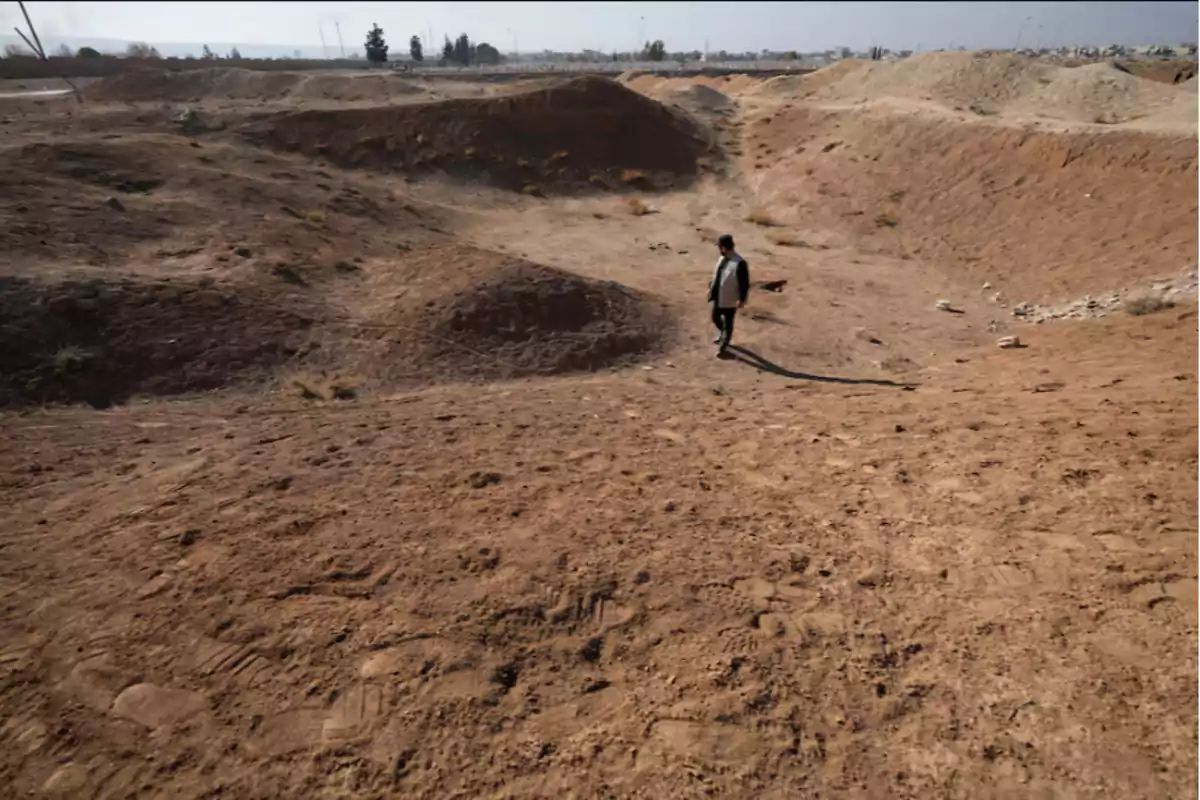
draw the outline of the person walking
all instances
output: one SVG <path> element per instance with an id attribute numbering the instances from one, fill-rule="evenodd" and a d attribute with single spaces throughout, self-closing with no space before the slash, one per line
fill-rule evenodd
<path id="1" fill-rule="evenodd" d="M 747 301 L 750 283 L 747 261 L 735 251 L 733 237 L 727 233 L 718 238 L 719 260 L 709 286 L 708 299 L 712 307 L 712 322 L 719 332 L 713 343 L 718 345 L 717 357 L 724 357 L 732 337 L 736 312 L 743 307 Z"/>

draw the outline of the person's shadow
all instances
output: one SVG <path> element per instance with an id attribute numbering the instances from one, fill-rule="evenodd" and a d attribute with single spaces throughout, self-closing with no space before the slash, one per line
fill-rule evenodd
<path id="1" fill-rule="evenodd" d="M 866 385 L 905 389 L 913 389 L 913 384 L 899 383 L 884 379 L 859 379 L 824 376 L 792 371 L 773 363 L 749 349 L 731 344 L 726 351 L 730 358 L 765 372 L 789 379 L 846 385 Z"/>

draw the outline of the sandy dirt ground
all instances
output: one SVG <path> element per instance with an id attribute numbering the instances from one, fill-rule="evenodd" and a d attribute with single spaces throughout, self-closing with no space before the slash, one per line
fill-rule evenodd
<path id="1" fill-rule="evenodd" d="M 840 65 L 805 79 L 660 80 L 436 88 L 388 75 L 385 95 L 325 78 L 210 73 L 193 85 L 157 75 L 92 83 L 83 108 L 68 100 L 0 100 L 0 523 L 0 781 L 16 797 L 539 797 L 1196 798 L 1197 648 L 1196 138 L 1194 81 L 1178 85 L 955 55 L 896 65 Z M 755 282 L 727 359 L 714 358 L 705 292 L 722 232 L 735 235 Z M 654 147 L 620 143 L 636 131 L 655 132 Z M 1031 321 L 1025 304 L 1066 309 Z"/>

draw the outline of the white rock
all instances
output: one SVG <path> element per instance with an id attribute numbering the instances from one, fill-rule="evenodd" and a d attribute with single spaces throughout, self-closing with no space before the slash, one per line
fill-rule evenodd
<path id="1" fill-rule="evenodd" d="M 940 299 L 935 302 L 935 307 L 939 310 L 947 311 L 951 309 L 951 305 L 949 301 L 944 299 Z"/>
<path id="2" fill-rule="evenodd" d="M 1006 336 L 1000 338 L 997 342 L 998 348 L 1007 349 L 1017 348 L 1021 346 L 1020 339 L 1016 336 Z"/>

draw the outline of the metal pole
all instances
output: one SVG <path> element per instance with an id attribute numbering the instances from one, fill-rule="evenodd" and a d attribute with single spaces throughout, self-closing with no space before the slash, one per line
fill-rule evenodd
<path id="1" fill-rule="evenodd" d="M 26 9 L 23 1 L 19 0 L 19 6 L 36 44 L 35 52 L 45 61 L 46 57 L 42 45 Z"/>
<path id="2" fill-rule="evenodd" d="M 26 43 L 32 47 L 35 51 L 42 61 L 53 64 L 46 56 L 39 37 L 34 27 L 23 2 L 19 1 L 19 5 L 26 22 L 29 27 L 36 46 L 17 28 L 14 29 Z M 83 104 L 83 98 L 75 84 L 60 70 L 55 68 L 55 71 L 61 79 L 69 86 L 79 104 Z"/>
<path id="3" fill-rule="evenodd" d="M 1014 47 L 1014 51 L 1019 50 L 1020 46 L 1020 41 L 1022 37 L 1023 31 L 1026 23 L 1032 19 L 1031 15 L 1023 19 L 1019 27 Z"/>

